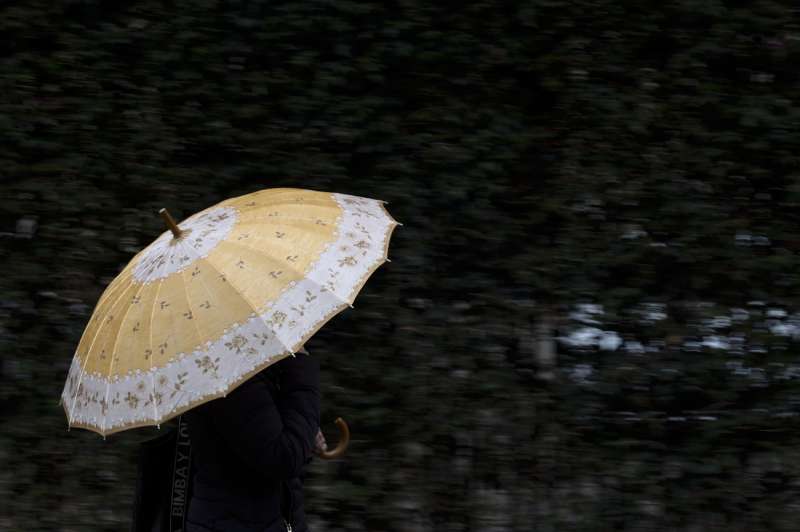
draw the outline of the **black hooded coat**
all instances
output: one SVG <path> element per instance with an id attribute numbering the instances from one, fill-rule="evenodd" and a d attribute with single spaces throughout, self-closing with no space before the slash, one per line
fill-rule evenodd
<path id="1" fill-rule="evenodd" d="M 319 365 L 315 357 L 300 354 L 280 361 L 252 377 L 225 397 L 208 402 L 186 413 L 191 440 L 194 475 L 193 493 L 188 512 L 186 532 L 285 532 L 285 518 L 294 532 L 307 532 L 302 492 L 302 472 L 311 458 L 319 425 Z"/>

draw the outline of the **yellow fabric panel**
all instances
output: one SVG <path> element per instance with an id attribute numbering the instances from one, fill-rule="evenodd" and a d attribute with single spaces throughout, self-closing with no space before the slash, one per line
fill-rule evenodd
<path id="1" fill-rule="evenodd" d="M 122 342 L 118 343 L 117 339 L 123 323 L 127 317 L 127 313 L 131 306 L 130 301 L 137 292 L 140 285 L 134 282 L 127 282 L 116 294 L 108 312 L 104 313 L 100 327 L 95 339 L 87 348 L 86 357 L 86 370 L 91 373 L 98 371 L 104 376 L 109 374 L 109 370 L 113 365 L 118 364 L 125 353 Z"/>
<path id="2" fill-rule="evenodd" d="M 128 301 L 129 307 L 125 320 L 119 331 L 121 337 L 116 351 L 120 359 L 113 366 L 112 374 L 122 374 L 131 369 L 138 369 L 149 368 L 151 362 L 150 319 L 160 283 L 151 283 L 145 284 L 136 282 L 137 289 Z"/>
<path id="3" fill-rule="evenodd" d="M 186 334 L 192 334 L 195 339 L 198 333 L 202 336 L 201 342 L 194 342 L 194 348 L 202 343 L 219 338 L 232 323 L 243 321 L 253 311 L 250 307 L 239 295 L 235 287 L 228 280 L 226 274 L 217 270 L 205 259 L 200 259 L 178 275 L 182 278 L 187 300 L 191 306 L 191 319 L 184 322 L 187 327 L 191 326 L 193 331 Z"/>
<path id="4" fill-rule="evenodd" d="M 88 351 L 93 342 L 96 341 L 98 330 L 103 325 L 102 318 L 109 313 L 114 304 L 118 302 L 119 295 L 123 292 L 127 284 L 131 279 L 130 275 L 124 275 L 120 274 L 105 290 L 98 301 L 93 311 L 93 315 L 86 327 L 76 350 L 77 355 L 82 364 L 85 362 L 85 358 Z"/>

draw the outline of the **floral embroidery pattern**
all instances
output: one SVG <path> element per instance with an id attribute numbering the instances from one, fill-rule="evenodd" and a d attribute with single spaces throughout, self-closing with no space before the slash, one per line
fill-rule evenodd
<path id="1" fill-rule="evenodd" d="M 254 333 L 252 336 L 259 341 L 262 346 L 266 344 L 271 338 L 271 336 L 266 333 Z"/>
<path id="2" fill-rule="evenodd" d="M 267 322 L 273 325 L 277 325 L 279 327 L 283 326 L 287 318 L 287 314 L 281 311 L 275 311 L 272 316 Z"/>
<path id="3" fill-rule="evenodd" d="M 252 355 L 256 353 L 255 348 L 248 346 L 247 343 L 248 341 L 246 337 L 240 334 L 238 334 L 232 338 L 230 342 L 225 342 L 225 347 L 227 347 L 229 351 L 235 351 L 237 355 L 242 354 L 240 353 L 244 352 L 249 355 Z"/>
<path id="4" fill-rule="evenodd" d="M 183 389 L 183 387 L 186 383 L 186 379 L 188 375 L 188 372 L 182 372 L 177 374 L 176 379 L 173 385 L 173 390 L 170 395 L 170 398 L 172 398 Z"/>
<path id="5" fill-rule="evenodd" d="M 129 391 L 125 398 L 125 400 L 128 404 L 131 409 L 135 409 L 138 405 L 140 400 L 138 396 L 133 394 Z"/>
<path id="6" fill-rule="evenodd" d="M 328 268 L 328 279 L 324 286 L 332 291 L 336 291 L 336 286 L 337 278 L 340 272 L 331 268 Z"/>
<path id="7" fill-rule="evenodd" d="M 207 355 L 196 361 L 195 362 L 200 370 L 201 369 L 203 374 L 206 374 L 210 372 L 213 378 L 218 378 L 219 362 L 220 358 L 218 356 L 212 360 L 210 356 Z"/>
<path id="8" fill-rule="evenodd" d="M 164 397 L 162 392 L 157 391 L 155 392 L 150 392 L 147 404 L 153 404 L 153 403 L 157 406 L 161 406 Z"/>
<path id="9" fill-rule="evenodd" d="M 356 259 L 352 256 L 348 256 L 338 260 L 339 266 L 355 266 L 357 263 Z"/>

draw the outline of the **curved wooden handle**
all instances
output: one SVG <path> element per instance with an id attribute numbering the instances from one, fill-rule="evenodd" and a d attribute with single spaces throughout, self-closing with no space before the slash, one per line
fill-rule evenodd
<path id="1" fill-rule="evenodd" d="M 350 432 L 347 423 L 340 417 L 335 420 L 335 423 L 338 427 L 340 431 L 340 438 L 338 444 L 334 449 L 325 451 L 318 451 L 317 453 L 320 458 L 328 460 L 338 458 L 344 454 L 349 444 L 350 438 Z"/>

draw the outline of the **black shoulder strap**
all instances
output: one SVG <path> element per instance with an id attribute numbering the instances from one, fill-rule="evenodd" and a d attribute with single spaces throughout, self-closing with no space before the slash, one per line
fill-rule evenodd
<path id="1" fill-rule="evenodd" d="M 192 480 L 191 444 L 190 440 L 187 421 L 182 416 L 178 418 L 177 436 L 174 454 L 171 483 L 169 526 L 169 532 L 182 532 L 185 528 L 186 519 L 188 512 L 189 501 L 191 496 Z"/>

